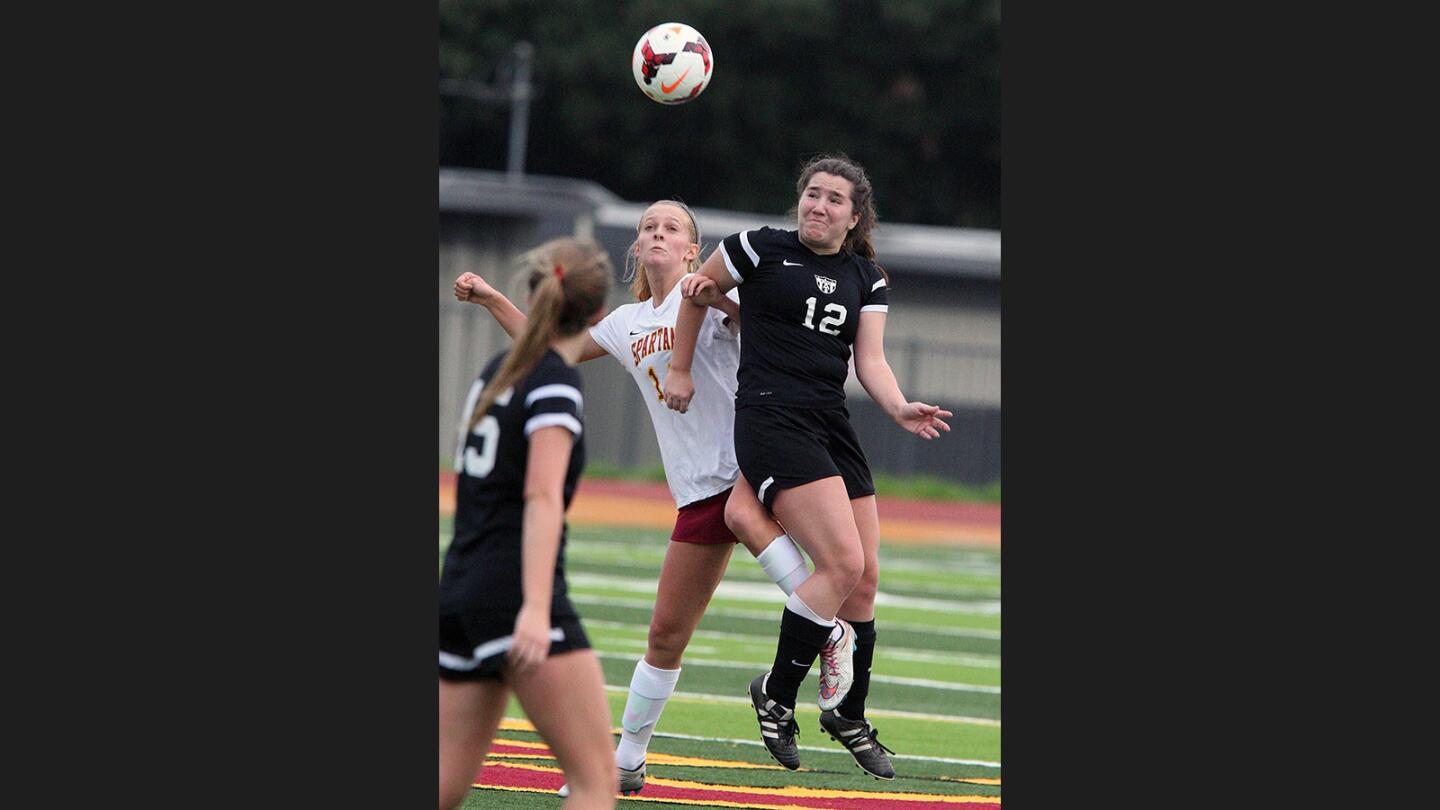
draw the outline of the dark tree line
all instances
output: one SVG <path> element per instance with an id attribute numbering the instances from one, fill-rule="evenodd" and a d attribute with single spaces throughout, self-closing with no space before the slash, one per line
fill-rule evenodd
<path id="1" fill-rule="evenodd" d="M 439 76 L 498 83 L 504 79 L 506 55 L 518 40 L 533 43 L 535 97 L 531 109 L 525 169 L 531 173 L 589 178 L 632 202 L 672 196 L 696 205 L 781 214 L 794 202 L 794 177 L 803 160 L 821 151 L 843 151 L 866 166 L 874 180 L 881 221 L 1000 228 L 1000 65 L 998 0 L 737 0 L 607 3 L 590 0 L 441 0 Z M 702 31 L 713 51 L 717 73 L 703 95 L 688 104 L 667 107 L 647 100 L 634 84 L 628 59 L 638 37 L 653 24 L 684 21 Z M 510 109 L 446 96 L 441 98 L 440 161 L 443 165 L 504 170 Z"/>

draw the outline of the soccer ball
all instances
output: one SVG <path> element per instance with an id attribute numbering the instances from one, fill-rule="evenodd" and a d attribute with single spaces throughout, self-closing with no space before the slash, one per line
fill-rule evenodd
<path id="1" fill-rule="evenodd" d="M 635 47 L 632 57 L 632 70 L 636 83 L 649 98 L 663 104 L 680 104 L 697 97 L 708 85 L 713 74 L 714 59 L 709 46 L 704 37 L 694 28 L 686 24 L 670 22 L 655 26 L 641 36 Z"/>

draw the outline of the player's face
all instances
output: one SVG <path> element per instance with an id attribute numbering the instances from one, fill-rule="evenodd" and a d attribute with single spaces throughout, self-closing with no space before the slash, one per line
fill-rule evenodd
<path id="1" fill-rule="evenodd" d="M 675 269 L 688 269 L 688 263 L 698 254 L 699 248 L 693 241 L 688 216 L 683 210 L 673 205 L 658 204 L 649 208 L 642 217 L 638 231 L 636 249 L 637 256 L 641 263 L 654 270 L 667 271 Z"/>
<path id="2" fill-rule="evenodd" d="M 834 252 L 842 245 L 848 232 L 858 222 L 859 216 L 854 213 L 852 200 L 853 184 L 845 178 L 824 172 L 816 172 L 810 179 L 801 196 L 798 207 L 799 232 L 801 241 L 818 252 Z"/>

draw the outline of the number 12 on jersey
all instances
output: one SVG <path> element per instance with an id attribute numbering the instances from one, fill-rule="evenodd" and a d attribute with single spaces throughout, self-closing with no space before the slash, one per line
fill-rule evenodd
<path id="1" fill-rule="evenodd" d="M 834 303 L 830 303 L 825 306 L 825 313 L 835 313 L 838 317 L 831 316 L 823 318 L 819 323 L 818 330 L 823 333 L 835 336 L 840 336 L 839 326 L 844 323 L 848 312 L 844 306 Z M 807 311 L 802 325 L 813 330 L 817 328 L 812 322 L 817 302 L 817 298 L 813 296 L 807 299 Z"/>

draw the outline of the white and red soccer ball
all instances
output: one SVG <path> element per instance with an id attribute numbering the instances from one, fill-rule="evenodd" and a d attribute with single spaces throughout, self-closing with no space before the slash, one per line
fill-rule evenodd
<path id="1" fill-rule="evenodd" d="M 649 98 L 663 104 L 679 104 L 694 99 L 707 87 L 713 75 L 714 59 L 708 43 L 697 30 L 687 24 L 671 22 L 655 26 L 639 38 L 632 55 L 632 70 L 636 83 Z"/>

